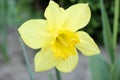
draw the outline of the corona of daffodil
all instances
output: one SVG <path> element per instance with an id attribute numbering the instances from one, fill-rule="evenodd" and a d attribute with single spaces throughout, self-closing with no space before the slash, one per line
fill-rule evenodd
<path id="1" fill-rule="evenodd" d="M 50 69 L 54 67 L 56 67 L 59 71 L 64 72 L 71 72 L 76 66 L 78 62 L 78 53 L 76 49 L 77 49 L 83 53 L 83 55 L 90 56 L 99 54 L 100 52 L 95 42 L 94 41 L 86 32 L 82 31 L 78 31 L 78 29 L 81 29 L 87 25 L 90 20 L 91 14 L 88 4 L 84 3 L 75 4 L 67 9 L 66 10 L 59 6 L 58 4 L 51 0 L 49 3 L 49 4 L 45 11 L 44 15 L 46 19 L 36 19 L 30 20 L 26 22 L 22 25 L 20 27 L 18 30 L 24 42 L 30 47 L 34 49 L 38 49 L 41 48 L 41 51 L 40 51 L 36 54 L 34 59 L 35 67 L 35 71 L 45 71 Z"/>

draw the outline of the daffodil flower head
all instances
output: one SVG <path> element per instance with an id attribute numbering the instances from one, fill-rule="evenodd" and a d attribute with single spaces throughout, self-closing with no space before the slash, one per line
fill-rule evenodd
<path id="1" fill-rule="evenodd" d="M 24 42 L 30 47 L 34 49 L 37 49 L 41 48 L 41 51 L 40 51 L 36 54 L 34 59 L 35 67 L 35 71 L 45 71 L 50 69 L 54 67 L 56 67 L 59 71 L 64 72 L 71 72 L 76 66 L 78 62 L 78 54 L 76 49 L 77 49 L 83 53 L 83 55 L 89 56 L 96 55 L 100 53 L 100 51 L 93 39 L 85 32 L 83 31 L 78 31 L 78 29 L 80 29 L 86 26 L 90 20 L 91 14 L 89 7 L 87 3 L 82 3 L 76 4 L 72 6 L 67 9 L 66 10 L 60 7 L 59 6 L 58 4 L 51 0 L 49 3 L 47 8 L 46 9 L 44 14 L 46 19 L 36 19 L 30 20 L 21 25 L 19 29 L 18 30 Z"/>

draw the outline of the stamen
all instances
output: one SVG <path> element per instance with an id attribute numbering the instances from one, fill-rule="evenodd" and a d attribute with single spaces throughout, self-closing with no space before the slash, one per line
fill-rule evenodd
<path id="1" fill-rule="evenodd" d="M 76 44 L 79 43 L 79 40 L 77 35 L 73 32 L 65 30 L 62 31 L 61 30 L 59 34 L 58 32 L 58 37 L 57 35 L 55 41 L 53 41 L 54 43 L 52 45 L 52 50 L 54 54 L 56 57 L 57 58 L 63 58 L 61 59 L 66 60 L 70 55 L 74 55 L 76 51 L 74 50 L 76 50 L 75 47 Z"/>
<path id="2" fill-rule="evenodd" d="M 65 41 L 63 36 L 59 35 L 61 36 L 59 36 L 55 39 L 59 40 L 60 43 L 66 46 L 68 46 L 68 45 Z"/>

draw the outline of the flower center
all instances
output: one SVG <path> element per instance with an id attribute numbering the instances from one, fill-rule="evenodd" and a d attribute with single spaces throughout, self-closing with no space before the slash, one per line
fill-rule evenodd
<path id="1" fill-rule="evenodd" d="M 70 55 L 74 55 L 76 52 L 75 46 L 78 42 L 79 43 L 78 35 L 76 33 L 66 30 L 64 30 L 60 31 L 62 30 L 58 31 L 57 35 L 54 40 L 51 46 L 52 48 L 53 54 L 54 52 L 55 57 L 64 59 L 64 60 L 70 56 Z"/>

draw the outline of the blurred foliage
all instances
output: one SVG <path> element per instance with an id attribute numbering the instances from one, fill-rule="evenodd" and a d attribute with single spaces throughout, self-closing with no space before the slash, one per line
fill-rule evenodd
<path id="1" fill-rule="evenodd" d="M 0 26 L 1 24 L 8 25 L 20 25 L 25 21 L 29 19 L 40 18 L 44 18 L 44 11 L 46 7 L 48 4 L 49 0 L 0 0 Z M 56 2 L 66 9 L 67 8 L 72 5 L 78 3 L 83 3 L 81 2 L 88 3 L 89 3 L 90 9 L 91 7 L 92 16 L 90 22 L 84 30 L 88 32 L 91 36 L 99 42 L 101 43 L 103 41 L 102 38 L 102 28 L 100 9 L 100 5 L 98 0 L 53 0 Z M 114 0 L 105 0 L 105 6 L 108 13 L 108 15 L 110 19 L 110 25 L 113 25 L 114 6 Z M 120 34 L 120 29 L 119 31 L 119 36 Z M 2 27 L 1 25 L 0 28 Z M 120 22 L 119 23 L 120 25 Z"/>
<path id="2" fill-rule="evenodd" d="M 79 3 L 83 3 L 81 2 L 88 3 L 89 3 L 89 5 L 91 9 L 92 15 L 91 20 L 87 27 L 84 30 L 88 32 L 91 36 L 99 42 L 102 43 L 103 39 L 102 38 L 102 26 L 100 10 L 100 6 L 99 1 L 95 0 L 53 0 L 55 1 L 61 5 L 61 6 L 65 8 L 65 9 L 74 4 Z M 47 7 L 49 0 L 19 0 L 17 3 L 17 10 L 20 10 L 18 11 L 19 17 L 18 15 L 19 19 L 18 17 L 19 22 L 24 21 L 27 19 L 34 18 L 44 18 L 43 14 L 46 7 Z M 110 19 L 110 25 L 113 25 L 113 21 L 114 9 L 114 1 L 105 0 L 105 6 L 108 13 L 108 15 Z M 119 32 L 120 34 L 120 29 Z M 112 6 L 109 6 L 110 5 Z M 120 22 L 119 23 L 120 25 Z"/>

